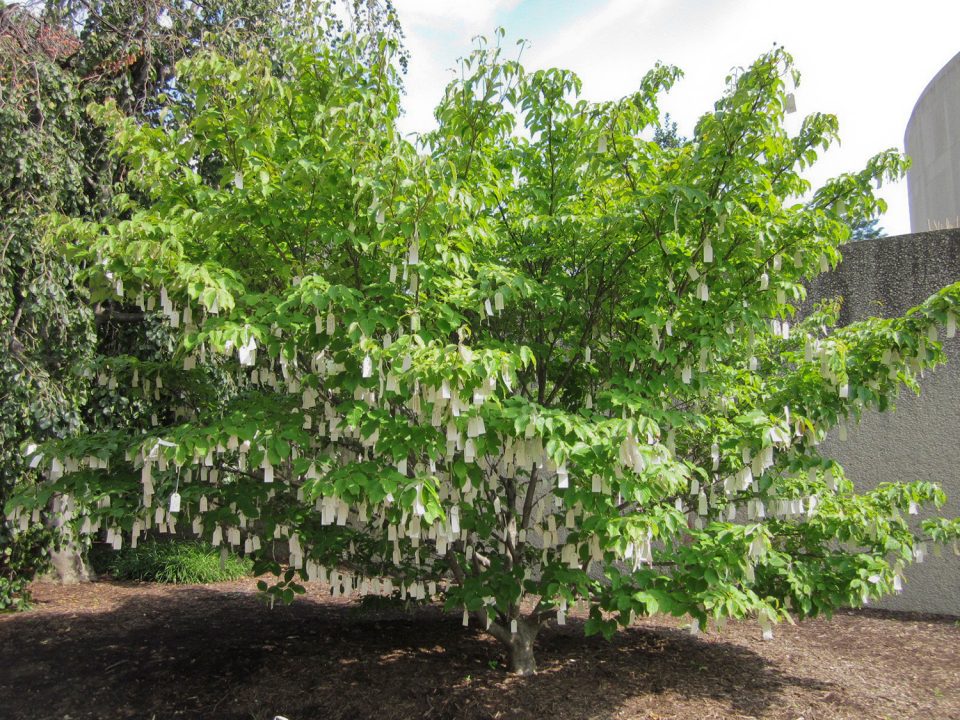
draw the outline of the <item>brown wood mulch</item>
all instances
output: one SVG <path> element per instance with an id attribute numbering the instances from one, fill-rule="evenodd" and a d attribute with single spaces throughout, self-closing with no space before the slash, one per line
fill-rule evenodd
<path id="1" fill-rule="evenodd" d="M 9 720 L 116 718 L 215 718 L 225 720 L 375 718 L 485 719 L 492 718 L 792 719 L 960 719 L 960 625 L 952 618 L 866 611 L 841 613 L 832 620 L 778 627 L 775 640 L 764 642 L 757 624 L 739 622 L 694 638 L 673 618 L 654 617 L 619 633 L 611 642 L 583 636 L 580 621 L 573 617 L 565 627 L 545 629 L 537 643 L 540 673 L 527 679 L 506 674 L 499 646 L 477 629 L 464 630 L 460 618 L 431 607 L 408 614 L 395 609 L 361 610 L 355 601 L 331 597 L 319 586 L 290 606 L 266 607 L 251 580 L 207 586 L 170 586 L 108 582 L 77 586 L 35 585 L 35 609 L 20 614 L 0 616 L 0 719 Z"/>

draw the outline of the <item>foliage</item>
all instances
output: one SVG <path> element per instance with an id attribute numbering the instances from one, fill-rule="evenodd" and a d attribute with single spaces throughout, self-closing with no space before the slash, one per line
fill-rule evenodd
<path id="1" fill-rule="evenodd" d="M 817 449 L 828 430 L 855 420 L 866 409 L 887 410 L 901 387 L 944 359 L 937 328 L 954 333 L 960 284 L 943 289 L 904 317 L 836 327 L 837 305 L 828 303 L 801 321 L 794 317 L 808 279 L 838 263 L 850 219 L 883 212 L 870 183 L 901 176 L 906 161 L 890 150 L 812 193 L 802 173 L 836 137 L 836 118 L 811 114 L 794 137 L 783 128 L 788 82 L 800 81 L 788 54 L 776 48 L 728 81 L 727 91 L 686 142 L 675 145 L 642 139 L 661 119 L 656 99 L 680 76 L 674 68 L 655 66 L 635 93 L 612 103 L 580 100 L 578 77 L 560 69 L 530 72 L 484 43 L 466 61 L 435 112 L 440 126 L 414 147 L 395 130 L 400 95 L 396 36 L 346 33 L 332 43 L 322 22 L 262 49 L 198 53 L 178 65 L 178 90 L 159 99 L 162 124 L 146 126 L 108 102 L 93 112 L 111 131 L 136 193 L 115 197 L 114 214 L 99 221 L 64 219 L 56 234 L 94 302 L 132 302 L 167 325 L 173 345 L 171 361 L 143 362 L 127 355 L 106 356 L 99 367 L 106 383 L 131 398 L 153 398 L 163 409 L 142 429 L 114 428 L 45 444 L 34 458 L 49 480 L 8 505 L 17 518 L 61 491 L 83 509 L 80 531 L 106 530 L 115 547 L 155 526 L 172 531 L 181 520 L 209 541 L 258 555 L 265 537 L 290 541 L 290 571 L 262 557 L 257 567 L 278 573 L 273 595 L 291 599 L 304 579 L 323 579 L 340 591 L 442 599 L 510 646 L 512 669 L 529 673 L 536 630 L 580 602 L 590 609 L 586 632 L 608 635 L 637 616 L 661 612 L 690 617 L 694 626 L 753 616 L 763 627 L 867 602 L 899 588 L 901 572 L 929 543 L 956 539 L 960 524 L 944 518 L 908 523 L 910 513 L 945 500 L 937 484 L 920 481 L 857 493 L 839 465 Z"/>
<path id="2" fill-rule="evenodd" d="M 221 558 L 221 552 L 207 543 L 174 540 L 170 541 L 158 541 L 152 539 L 133 548 L 129 547 L 117 552 L 109 550 L 94 555 L 94 567 L 98 573 L 108 574 L 116 579 L 181 584 L 201 584 L 236 580 L 248 576 L 252 569 L 252 562 L 233 553 Z"/>
<path id="3" fill-rule="evenodd" d="M 0 527 L 0 612 L 12 610 L 23 610 L 30 606 L 31 599 L 28 584 L 35 576 L 46 571 L 49 565 L 48 558 L 50 549 L 55 546 L 56 539 L 53 532 L 40 523 L 31 523 L 25 531 L 10 536 Z"/>

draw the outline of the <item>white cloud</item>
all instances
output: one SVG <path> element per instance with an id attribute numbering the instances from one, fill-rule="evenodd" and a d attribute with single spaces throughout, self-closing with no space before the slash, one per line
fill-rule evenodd
<path id="1" fill-rule="evenodd" d="M 491 25 L 498 13 L 516 6 L 520 0 L 395 0 L 394 4 L 405 26 L 456 24 L 474 28 Z"/>
<path id="2" fill-rule="evenodd" d="M 922 0 L 909 4 L 896 0 L 616 0 L 594 3 L 561 1 L 521 3 L 511 0 L 444 2 L 440 0 L 399 0 L 397 6 L 407 31 L 412 58 L 404 127 L 423 131 L 432 125 L 432 112 L 456 58 L 469 52 L 471 36 L 490 33 L 508 11 L 523 25 L 506 27 L 512 38 L 525 37 L 532 42 L 523 59 L 526 67 L 564 66 L 582 77 L 586 97 L 599 100 L 621 96 L 636 88 L 643 75 L 659 60 L 680 66 L 686 74 L 662 105 L 679 121 L 681 132 L 689 134 L 696 120 L 724 91 L 724 78 L 733 66 L 746 65 L 777 42 L 793 54 L 803 77 L 797 96 L 799 113 L 789 119 L 795 128 L 804 114 L 816 111 L 835 113 L 839 118 L 842 146 L 831 151 L 810 174 L 815 183 L 841 172 L 859 170 L 871 155 L 889 147 L 902 147 L 904 129 L 915 101 L 934 74 L 960 49 L 956 34 L 960 16 L 958 0 Z M 891 207 L 881 223 L 891 234 L 909 231 L 905 181 L 881 190 Z M 557 18 L 565 15 L 569 19 L 557 26 Z"/>
<path id="3" fill-rule="evenodd" d="M 451 69 L 458 57 L 468 54 L 471 49 L 471 39 L 478 34 L 490 35 L 497 24 L 497 15 L 516 6 L 520 0 L 457 1 L 453 0 L 396 0 L 395 4 L 407 37 L 407 47 L 410 53 L 409 71 L 405 83 L 407 95 L 404 104 L 406 114 L 400 124 L 404 132 L 422 132 L 430 129 L 434 124 L 432 112 L 442 96 L 443 89 L 452 78 Z"/>

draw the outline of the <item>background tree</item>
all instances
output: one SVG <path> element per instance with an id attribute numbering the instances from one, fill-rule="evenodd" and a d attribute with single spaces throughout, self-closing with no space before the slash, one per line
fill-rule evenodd
<path id="1" fill-rule="evenodd" d="M 875 239 L 887 236 L 883 228 L 879 226 L 879 217 L 868 218 L 864 217 L 855 220 L 850 223 L 851 234 L 850 241 L 857 241 Z"/>
<path id="2" fill-rule="evenodd" d="M 665 149 L 669 148 L 674 149 L 678 148 L 685 143 L 687 139 L 679 135 L 676 121 L 673 121 L 668 111 L 664 116 L 662 120 L 654 129 L 653 141 L 661 147 Z"/>
<path id="3" fill-rule="evenodd" d="M 904 159 L 889 151 L 813 193 L 800 174 L 835 137 L 836 118 L 812 114 L 794 137 L 784 131 L 785 81 L 799 81 L 788 54 L 777 48 L 729 81 L 726 94 L 698 123 L 690 141 L 671 148 L 642 138 L 661 121 L 656 99 L 679 75 L 660 65 L 625 99 L 596 105 L 580 100 L 577 76 L 557 69 L 529 73 L 484 44 L 466 61 L 435 112 L 440 127 L 415 148 L 395 130 L 400 98 L 396 36 L 360 31 L 335 38 L 321 22 L 269 46 L 241 49 L 236 59 L 203 52 L 179 63 L 177 96 L 160 101 L 161 124 L 144 125 L 107 103 L 97 116 L 111 128 L 137 193 L 117 198 L 115 217 L 64 222 L 58 233 L 94 302 L 134 302 L 165 324 L 175 342 L 170 363 L 117 355 L 101 363 L 105 381 L 131 397 L 152 397 L 165 405 L 144 433 L 121 427 L 46 444 L 33 458 L 49 480 L 7 506 L 17 523 L 55 490 L 70 497 L 80 531 L 104 532 L 116 548 L 185 522 L 216 545 L 241 547 L 281 578 L 266 591 L 287 601 L 303 589 L 298 579 L 325 579 L 337 594 L 352 590 L 425 599 L 439 597 L 503 642 L 515 672 L 532 673 L 538 628 L 582 602 L 589 610 L 586 632 L 608 634 L 637 616 L 661 612 L 690 617 L 694 629 L 729 618 L 757 617 L 766 635 L 774 623 L 863 603 L 898 589 L 903 566 L 924 553 L 925 543 L 958 536 L 958 522 L 931 518 L 914 531 L 905 516 L 944 497 L 937 485 L 921 481 L 856 494 L 837 463 L 817 450 L 825 433 L 869 408 L 887 409 L 901 386 L 943 359 L 936 326 L 954 334 L 960 284 L 944 289 L 905 317 L 834 328 L 835 305 L 794 322 L 806 280 L 836 263 L 849 230 L 841 217 L 867 216 L 881 208 L 870 182 L 902 173 Z M 290 568 L 285 570 L 259 552 L 271 537 L 290 541 Z"/>
<path id="4" fill-rule="evenodd" d="M 79 44 L 70 33 L 42 25 L 33 15 L 13 5 L 0 8 L 0 145 L 5 170 L 0 179 L 0 198 L 3 216 L 0 243 L 0 325 L 3 329 L 0 365 L 0 501 L 6 501 L 16 484 L 32 479 L 19 447 L 23 439 L 65 436 L 77 431 L 81 425 L 79 409 L 87 395 L 83 364 L 91 359 L 92 327 L 90 311 L 77 295 L 69 265 L 39 242 L 44 214 L 57 210 L 74 214 L 85 214 L 83 146 L 79 136 L 83 122 L 75 78 L 60 65 Z M 0 544 L 8 549 L 0 591 L 0 608 L 13 601 L 32 574 L 13 570 L 13 556 L 32 556 L 32 560 L 17 565 L 29 569 L 42 566 L 42 557 L 50 541 L 34 542 L 43 536 L 39 511 L 32 519 L 37 525 L 31 533 L 30 552 L 16 544 L 5 521 L 0 523 Z"/>

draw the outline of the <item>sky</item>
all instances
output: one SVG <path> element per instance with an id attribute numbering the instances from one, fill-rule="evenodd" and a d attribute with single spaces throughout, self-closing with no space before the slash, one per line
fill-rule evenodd
<path id="1" fill-rule="evenodd" d="M 660 104 L 677 121 L 680 134 L 689 136 L 697 120 L 723 94 L 725 77 L 736 67 L 746 66 L 776 43 L 791 53 L 802 76 L 796 95 L 798 112 L 788 117 L 787 128 L 796 132 L 805 113 L 828 112 L 839 118 L 841 144 L 828 151 L 807 176 L 816 186 L 832 176 L 861 169 L 870 156 L 891 147 L 903 150 L 903 134 L 917 99 L 933 77 L 960 49 L 960 0 L 618 0 L 394 0 L 406 34 L 410 60 L 402 130 L 423 133 L 435 124 L 432 114 L 459 57 L 469 54 L 475 35 L 491 36 L 498 25 L 507 30 L 506 48 L 521 38 L 530 42 L 521 59 L 527 70 L 556 66 L 574 70 L 583 81 L 583 96 L 589 100 L 612 100 L 630 93 L 657 60 L 680 67 L 685 75 Z M 910 232 L 906 182 L 884 184 L 879 193 L 890 205 L 879 223 L 890 236 Z"/>

